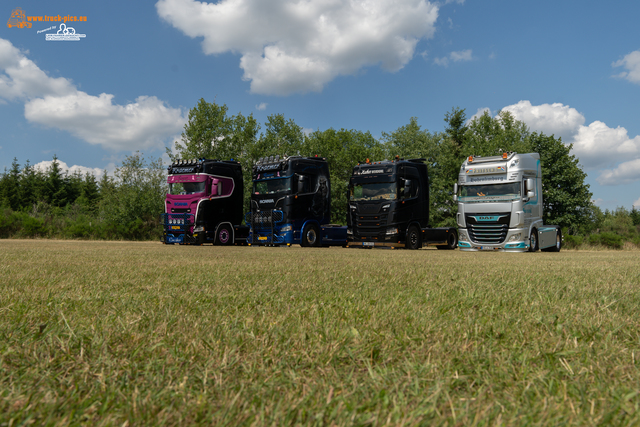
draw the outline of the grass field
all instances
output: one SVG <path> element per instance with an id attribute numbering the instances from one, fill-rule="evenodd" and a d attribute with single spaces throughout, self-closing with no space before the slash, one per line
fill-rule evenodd
<path id="1" fill-rule="evenodd" d="M 450 425 L 639 425 L 640 417 L 640 251 L 607 251 L 522 254 L 387 250 L 165 246 L 157 243 L 25 240 L 1 240 L 0 245 L 0 426 L 37 425 Z"/>

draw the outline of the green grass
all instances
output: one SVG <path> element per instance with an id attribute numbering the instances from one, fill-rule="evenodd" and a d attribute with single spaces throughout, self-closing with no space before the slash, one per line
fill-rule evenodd
<path id="1" fill-rule="evenodd" d="M 640 423 L 640 267 L 638 251 L 592 251 L 527 254 L 386 250 L 166 246 L 156 243 L 1 240 L 0 245 L 0 426 L 35 425 L 452 425 L 636 425 Z"/>

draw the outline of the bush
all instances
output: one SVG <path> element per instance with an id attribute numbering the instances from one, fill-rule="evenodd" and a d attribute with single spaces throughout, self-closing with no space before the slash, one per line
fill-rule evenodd
<path id="1" fill-rule="evenodd" d="M 602 232 L 604 233 L 590 235 L 588 240 L 590 244 L 595 246 L 599 245 L 604 246 L 609 248 L 618 249 L 622 248 L 624 242 L 622 236 L 612 232 Z"/>
<path id="2" fill-rule="evenodd" d="M 600 234 L 600 238 L 601 244 L 610 248 L 618 249 L 622 248 L 624 242 L 622 236 L 611 232 L 605 232 Z"/>
<path id="3" fill-rule="evenodd" d="M 565 234 L 563 238 L 564 239 L 563 244 L 565 248 L 569 249 L 573 249 L 578 247 L 582 245 L 584 239 L 583 236 L 577 235 L 575 235 Z"/>
<path id="4" fill-rule="evenodd" d="M 92 223 L 90 219 L 84 216 L 79 216 L 76 220 L 71 222 L 66 226 L 65 233 L 66 237 L 75 238 L 88 238 L 92 237 Z"/>
<path id="5" fill-rule="evenodd" d="M 6 238 L 10 237 L 16 233 L 20 229 L 21 223 L 19 215 L 8 208 L 0 209 L 0 238 Z"/>
<path id="6" fill-rule="evenodd" d="M 20 232 L 21 235 L 25 237 L 38 237 L 46 235 L 46 229 L 44 220 L 39 218 L 32 217 L 26 214 L 22 214 L 22 229 Z"/>

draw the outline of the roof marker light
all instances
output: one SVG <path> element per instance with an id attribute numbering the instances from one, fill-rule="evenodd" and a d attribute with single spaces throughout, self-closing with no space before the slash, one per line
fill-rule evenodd
<path id="1" fill-rule="evenodd" d="M 469 156 L 468 158 L 468 162 L 473 162 L 473 156 Z"/>
<path id="2" fill-rule="evenodd" d="M 508 155 L 507 151 L 506 153 L 505 151 L 502 155 L 503 160 L 504 159 L 507 159 Z"/>

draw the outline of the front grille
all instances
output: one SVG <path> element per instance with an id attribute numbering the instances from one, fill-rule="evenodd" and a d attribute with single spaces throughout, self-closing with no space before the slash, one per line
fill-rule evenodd
<path id="1" fill-rule="evenodd" d="M 284 216 L 282 211 L 272 210 L 267 210 L 269 211 L 253 212 L 249 213 L 250 217 L 250 224 L 256 229 L 271 229 L 274 225 L 279 224 L 283 221 Z"/>
<path id="2" fill-rule="evenodd" d="M 359 236 L 362 237 L 371 237 L 375 236 L 384 237 L 386 229 L 388 215 L 386 212 L 381 214 L 357 215 L 355 221 L 356 229 Z"/>
<path id="3" fill-rule="evenodd" d="M 284 212 L 277 210 L 267 210 L 259 212 L 250 212 L 246 214 L 245 219 L 246 223 L 250 224 L 251 231 L 248 241 L 253 244 L 264 244 L 271 245 L 284 243 L 284 237 L 280 235 L 280 228 L 284 220 Z"/>
<path id="4" fill-rule="evenodd" d="M 475 243 L 486 244 L 499 244 L 504 242 L 508 233 L 510 217 L 510 213 L 484 214 L 467 214 L 466 217 L 467 228 L 471 241 Z"/>

